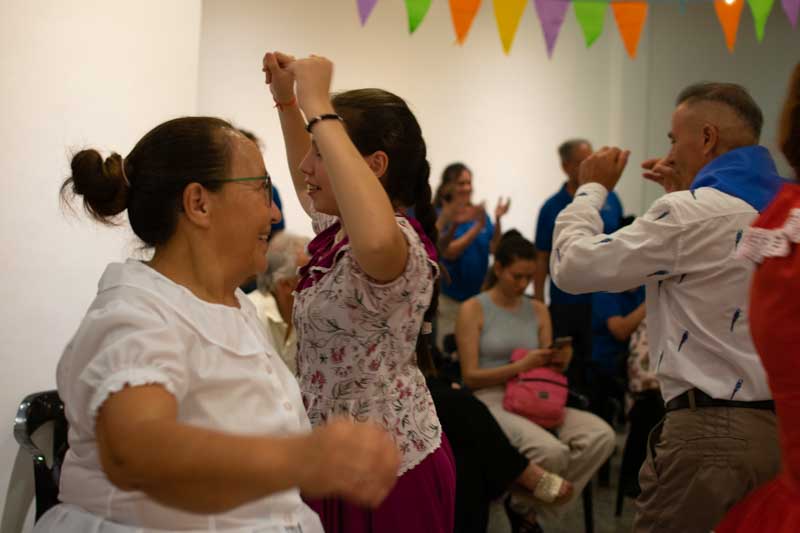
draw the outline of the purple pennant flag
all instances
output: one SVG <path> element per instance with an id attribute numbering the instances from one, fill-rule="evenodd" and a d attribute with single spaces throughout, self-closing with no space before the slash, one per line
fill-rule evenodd
<path id="1" fill-rule="evenodd" d="M 782 0 L 782 4 L 785 12 L 790 21 L 793 28 L 797 27 L 798 20 L 798 16 L 800 13 L 800 0 Z"/>
<path id="2" fill-rule="evenodd" d="M 362 26 L 365 25 L 366 22 L 377 2 L 377 0 L 357 0 L 357 3 Z"/>
<path id="3" fill-rule="evenodd" d="M 535 8 L 539 17 L 541 26 L 543 31 L 547 47 L 548 57 L 552 56 L 553 49 L 565 17 L 569 4 L 568 0 L 534 0 Z M 783 0 L 787 2 L 792 0 Z"/>

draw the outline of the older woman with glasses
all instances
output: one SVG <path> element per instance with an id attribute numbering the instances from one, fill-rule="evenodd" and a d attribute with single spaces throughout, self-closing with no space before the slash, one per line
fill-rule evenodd
<path id="1" fill-rule="evenodd" d="M 388 434 L 376 427 L 337 421 L 312 431 L 295 380 L 268 341 L 251 302 L 237 287 L 246 279 L 264 270 L 271 224 L 280 218 L 271 200 L 271 185 L 257 146 L 220 119 L 188 117 L 165 122 L 144 136 L 125 159 L 114 153 L 104 160 L 96 150 L 82 150 L 71 160 L 72 175 L 62 186 L 62 195 L 81 195 L 86 208 L 99 222 L 110 223 L 125 209 L 133 231 L 153 253 L 149 260 L 109 264 L 100 280 L 98 293 L 58 364 L 57 381 L 69 424 L 69 445 L 61 475 L 60 505 L 49 510 L 36 525 L 35 531 L 132 533 L 142 531 L 323 532 L 318 516 L 300 499 L 300 490 L 311 496 L 338 495 L 368 506 L 378 505 L 393 485 L 400 458 Z"/>

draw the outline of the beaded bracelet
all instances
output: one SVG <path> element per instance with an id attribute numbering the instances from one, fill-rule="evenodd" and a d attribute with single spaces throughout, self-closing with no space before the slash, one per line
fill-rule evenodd
<path id="1" fill-rule="evenodd" d="M 313 126 L 318 122 L 326 120 L 338 120 L 344 122 L 343 118 L 337 114 L 333 113 L 327 113 L 329 114 L 324 114 L 311 118 L 308 122 L 305 128 L 308 133 L 311 133 Z"/>

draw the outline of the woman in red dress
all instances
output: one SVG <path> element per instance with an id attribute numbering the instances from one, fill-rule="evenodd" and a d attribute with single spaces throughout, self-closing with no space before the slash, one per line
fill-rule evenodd
<path id="1" fill-rule="evenodd" d="M 745 236 L 739 248 L 739 253 L 759 264 L 752 283 L 750 309 L 751 333 L 768 376 L 778 415 L 782 454 L 782 472 L 773 480 L 763 485 L 734 507 L 716 529 L 715 533 L 800 532 L 800 368 L 797 363 L 799 340 L 797 321 L 800 317 L 800 185 L 787 183 Z M 796 176 L 800 179 L 800 62 L 794 69 L 787 100 L 783 110 L 779 145 L 793 168 Z"/>

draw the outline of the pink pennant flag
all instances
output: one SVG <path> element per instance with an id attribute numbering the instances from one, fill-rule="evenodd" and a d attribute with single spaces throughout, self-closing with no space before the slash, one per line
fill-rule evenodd
<path id="1" fill-rule="evenodd" d="M 547 48 L 548 57 L 552 57 L 552 53 L 570 2 L 563 0 L 534 0 L 535 8 L 539 17 Z"/>
<path id="2" fill-rule="evenodd" d="M 782 4 L 785 12 L 788 17 L 793 28 L 797 27 L 798 20 L 798 16 L 800 13 L 800 0 L 782 0 Z"/>
<path id="3" fill-rule="evenodd" d="M 357 0 L 357 4 L 362 27 L 366 22 L 377 2 L 377 0 Z"/>

